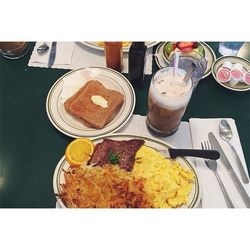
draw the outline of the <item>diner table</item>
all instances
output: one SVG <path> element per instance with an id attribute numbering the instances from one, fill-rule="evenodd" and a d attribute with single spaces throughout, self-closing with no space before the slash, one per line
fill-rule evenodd
<path id="1" fill-rule="evenodd" d="M 0 208 L 55 208 L 56 200 L 53 190 L 52 180 L 54 171 L 57 164 L 60 159 L 64 154 L 66 146 L 74 139 L 57 130 L 49 121 L 46 111 L 46 98 L 51 87 L 59 77 L 70 71 L 69 69 L 42 68 L 40 67 L 29 67 L 28 64 L 35 42 L 29 42 L 30 49 L 28 54 L 23 58 L 16 60 L 9 60 L 1 57 L 0 68 L 0 156 Z M 210 75 L 200 81 L 193 94 L 182 120 L 187 122 L 191 118 L 233 118 L 236 123 L 249 174 L 250 171 L 250 91 L 240 92 L 230 90 L 223 87 L 216 82 L 211 73 Z M 147 110 L 147 98 L 150 81 L 154 72 L 158 71 L 158 67 L 153 56 L 152 75 L 145 75 L 144 86 L 140 88 L 134 88 L 136 96 L 136 105 L 133 113 L 146 116 Z M 238 55 L 250 60 L 250 43 L 245 43 Z M 217 57 L 221 56 L 218 51 L 218 42 L 206 42 L 214 51 Z M 153 48 L 153 52 L 157 49 L 157 44 Z M 124 74 L 125 78 L 129 75 Z"/>

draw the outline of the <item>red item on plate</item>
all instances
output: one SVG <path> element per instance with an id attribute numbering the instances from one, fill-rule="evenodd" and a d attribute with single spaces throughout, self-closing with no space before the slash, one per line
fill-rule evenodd
<path id="1" fill-rule="evenodd" d="M 191 47 L 192 48 L 195 43 L 196 42 L 177 42 L 177 47 L 180 49 L 188 48 Z"/>
<path id="2" fill-rule="evenodd" d="M 228 82 L 230 80 L 231 76 L 231 71 L 229 69 L 225 68 L 220 68 L 217 72 L 216 76 L 217 78 L 220 82 Z"/>

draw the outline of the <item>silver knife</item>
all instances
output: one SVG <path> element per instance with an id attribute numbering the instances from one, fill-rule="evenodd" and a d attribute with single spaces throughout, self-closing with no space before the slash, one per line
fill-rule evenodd
<path id="1" fill-rule="evenodd" d="M 226 168 L 235 185 L 243 200 L 246 206 L 246 207 L 250 208 L 250 199 L 242 184 L 232 167 L 229 161 L 219 143 L 215 136 L 212 132 L 209 132 L 208 137 L 213 149 L 214 149 L 218 150 L 220 154 L 220 158 L 222 162 Z"/>
<path id="2" fill-rule="evenodd" d="M 54 63 L 56 55 L 56 52 L 57 42 L 52 42 L 52 45 L 49 57 L 48 64 L 49 69 Z"/>

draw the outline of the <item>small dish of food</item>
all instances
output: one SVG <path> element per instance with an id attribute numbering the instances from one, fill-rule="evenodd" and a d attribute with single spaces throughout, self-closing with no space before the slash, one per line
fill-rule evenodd
<path id="1" fill-rule="evenodd" d="M 187 52 L 195 51 L 201 54 L 201 55 L 205 56 L 205 51 L 204 47 L 201 43 L 197 42 L 166 42 L 163 48 L 163 58 L 168 62 L 169 62 L 174 53 L 178 51 Z"/>
<path id="2" fill-rule="evenodd" d="M 214 63 L 212 67 L 212 72 L 213 76 L 218 83 L 222 86 L 228 89 L 235 91 L 246 91 L 250 90 L 249 77 L 250 66 L 250 62 L 240 57 L 234 56 L 224 56 L 219 58 L 218 58 Z"/>
<path id="3" fill-rule="evenodd" d="M 156 47 L 155 55 L 154 53 L 156 63 L 159 68 L 161 68 L 169 66 L 171 56 L 173 55 L 175 51 L 185 51 L 189 52 L 191 51 L 195 51 L 199 53 L 204 56 L 206 61 L 207 61 L 207 66 L 204 74 L 202 78 L 202 79 L 210 75 L 211 74 L 212 66 L 213 62 L 216 60 L 216 56 L 214 52 L 210 46 L 207 43 L 203 42 L 163 42 Z"/>

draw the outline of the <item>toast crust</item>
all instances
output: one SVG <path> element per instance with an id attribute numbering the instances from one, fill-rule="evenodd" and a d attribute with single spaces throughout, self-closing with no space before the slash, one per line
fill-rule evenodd
<path id="1" fill-rule="evenodd" d="M 120 92 L 113 90 L 105 88 L 99 81 L 95 80 L 90 80 L 72 96 L 64 103 L 64 106 L 66 111 L 89 127 L 93 127 L 99 129 L 103 128 L 112 118 L 113 115 L 118 112 L 123 104 L 124 100 L 124 96 Z M 91 99 L 92 95 L 97 95 L 101 96 L 108 101 L 108 107 L 104 108 L 100 106 L 95 104 Z"/>

